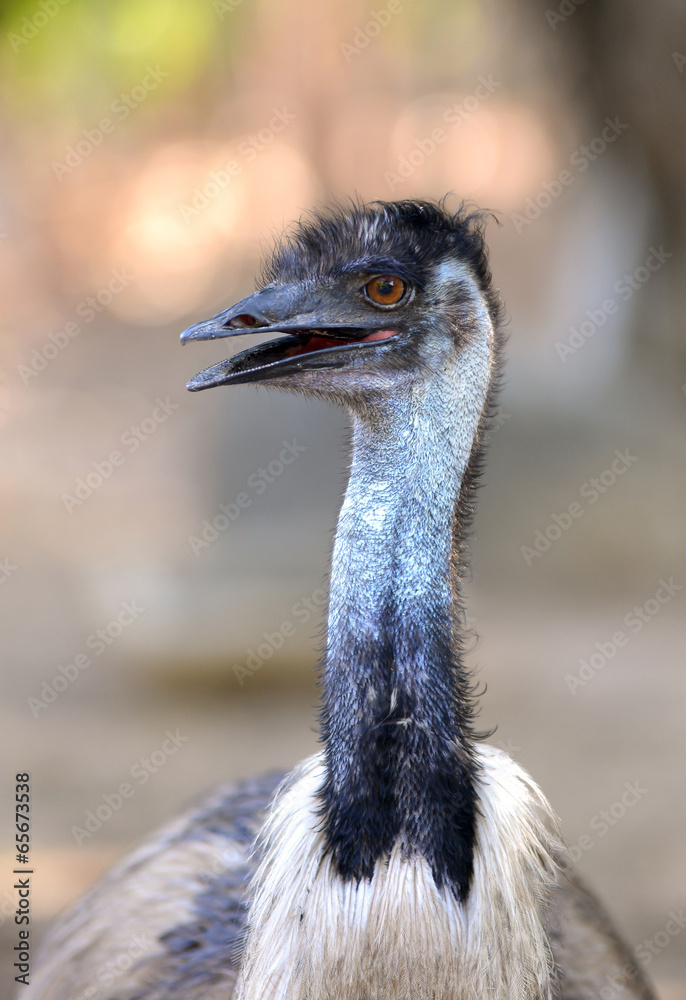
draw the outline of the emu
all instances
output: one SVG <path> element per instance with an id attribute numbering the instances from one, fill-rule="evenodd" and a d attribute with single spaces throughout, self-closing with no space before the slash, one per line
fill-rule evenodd
<path id="1" fill-rule="evenodd" d="M 270 255 L 258 291 L 182 334 L 185 342 L 253 333 L 276 336 L 196 375 L 188 389 L 254 383 L 329 400 L 349 411 L 353 436 L 351 469 L 333 548 L 326 645 L 321 668 L 321 752 L 288 774 L 221 788 L 123 861 L 53 926 L 26 996 L 34 1000 L 220 1000 L 530 1000 L 651 999 L 651 990 L 600 906 L 570 870 L 552 809 L 532 779 L 503 752 L 484 743 L 474 731 L 475 696 L 462 657 L 462 597 L 466 537 L 499 376 L 502 344 L 499 300 L 491 279 L 484 238 L 485 216 L 422 201 L 341 205 L 308 218 L 286 232 Z"/>

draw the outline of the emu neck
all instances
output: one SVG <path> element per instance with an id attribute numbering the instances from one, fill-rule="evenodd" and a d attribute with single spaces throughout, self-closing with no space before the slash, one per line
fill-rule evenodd
<path id="1" fill-rule="evenodd" d="M 323 733 L 326 745 L 327 777 L 322 793 L 326 844 L 343 879 L 372 878 L 375 866 L 399 842 L 406 856 L 420 853 L 430 863 L 437 886 L 447 885 L 458 898 L 465 899 L 471 879 L 475 822 L 475 765 L 471 747 L 469 686 L 460 661 L 455 539 L 459 532 L 458 503 L 487 392 L 488 365 L 482 351 L 476 373 L 441 364 L 438 379 L 388 400 L 369 417 L 353 416 L 353 457 L 349 483 L 340 515 L 333 556 L 327 649 L 323 672 Z"/>

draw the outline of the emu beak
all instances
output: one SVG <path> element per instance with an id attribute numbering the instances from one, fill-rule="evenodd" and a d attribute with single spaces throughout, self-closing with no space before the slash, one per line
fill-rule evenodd
<path id="1" fill-rule="evenodd" d="M 242 384 L 292 376 L 305 371 L 328 370 L 346 366 L 349 352 L 367 348 L 395 338 L 397 330 L 379 329 L 381 318 L 341 293 L 323 286 L 308 291 L 299 283 L 264 288 L 210 319 L 191 326 L 181 336 L 181 343 L 198 340 L 211 340 L 250 334 L 281 333 L 286 335 L 242 352 L 199 373 L 186 386 L 192 392 L 220 385 Z"/>

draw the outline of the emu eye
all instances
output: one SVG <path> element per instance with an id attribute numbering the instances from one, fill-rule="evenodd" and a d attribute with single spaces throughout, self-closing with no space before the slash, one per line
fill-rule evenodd
<path id="1" fill-rule="evenodd" d="M 367 283 L 365 287 L 365 291 L 368 297 L 374 302 L 381 305 L 393 305 L 398 303 L 402 298 L 405 292 L 406 285 L 400 278 L 385 275 L 376 277 Z"/>

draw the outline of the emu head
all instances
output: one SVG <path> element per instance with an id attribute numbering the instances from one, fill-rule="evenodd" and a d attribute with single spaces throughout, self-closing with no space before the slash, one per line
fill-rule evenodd
<path id="1" fill-rule="evenodd" d="M 244 351 L 200 373 L 187 385 L 192 392 L 216 386 L 259 382 L 278 388 L 325 397 L 362 414 L 374 405 L 374 401 L 433 380 L 443 370 L 460 362 L 460 354 L 481 334 L 491 367 L 498 316 L 498 298 L 492 287 L 483 235 L 483 215 L 459 210 L 453 215 L 438 205 L 417 200 L 338 207 L 296 224 L 280 239 L 265 266 L 259 290 L 209 320 L 192 326 L 182 334 L 182 342 L 255 334 L 277 334 L 276 338 Z"/>

